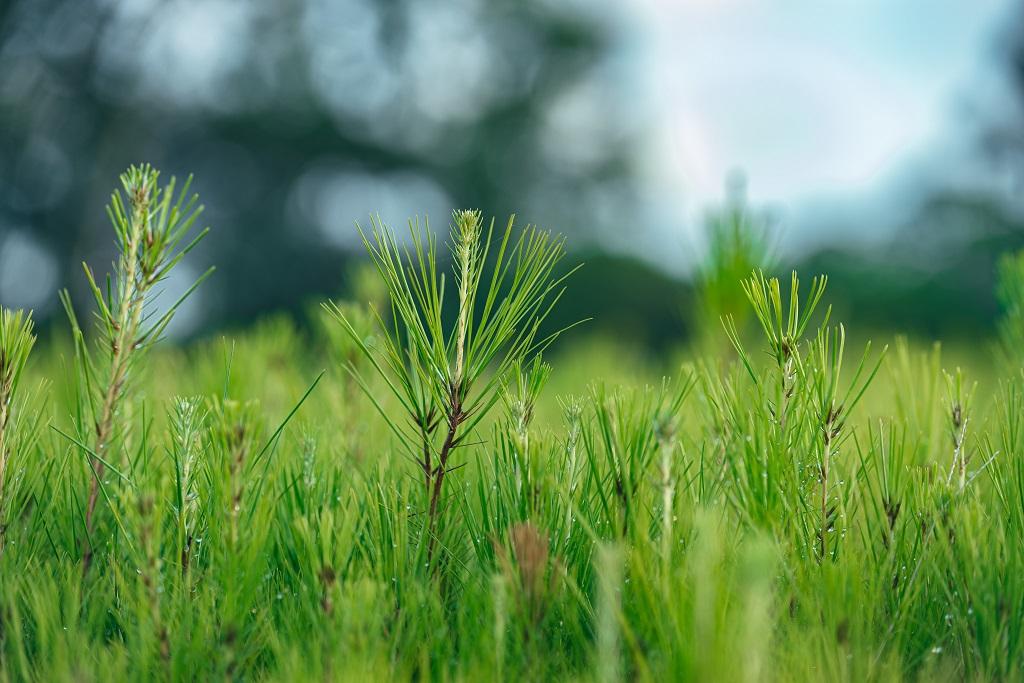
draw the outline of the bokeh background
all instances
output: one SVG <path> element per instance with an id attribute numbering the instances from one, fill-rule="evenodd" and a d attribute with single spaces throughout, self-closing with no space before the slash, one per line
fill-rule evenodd
<path id="1" fill-rule="evenodd" d="M 740 215 L 769 243 L 774 268 L 830 273 L 830 297 L 846 320 L 928 336 L 985 336 L 995 321 L 994 265 L 1000 254 L 1024 245 L 1024 8 L 1011 0 L 791 3 L 744 0 L 649 0 L 615 3 L 592 0 L 281 0 L 263 3 L 239 0 L 8 0 L 0 3 L 0 304 L 34 308 L 40 321 L 59 320 L 58 288 L 83 297 L 82 260 L 101 268 L 113 258 L 112 234 L 102 209 L 121 169 L 146 159 L 170 175 L 194 173 L 213 233 L 167 285 L 169 298 L 211 263 L 219 269 L 176 319 L 174 335 L 185 338 L 245 324 L 270 311 L 289 311 L 301 319 L 312 300 L 346 294 L 360 253 L 353 224 L 376 212 L 396 227 L 417 213 L 443 228 L 454 207 L 477 207 L 499 216 L 509 214 L 569 235 L 572 259 L 585 261 L 560 312 L 565 320 L 594 316 L 591 329 L 612 330 L 657 347 L 692 334 L 693 277 L 708 254 L 708 228 L 728 215 Z"/>

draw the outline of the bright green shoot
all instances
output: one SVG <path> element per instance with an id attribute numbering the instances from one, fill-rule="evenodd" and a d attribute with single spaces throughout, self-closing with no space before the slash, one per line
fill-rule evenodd
<path id="1" fill-rule="evenodd" d="M 717 328 L 720 318 L 731 316 L 740 330 L 745 329 L 750 318 L 746 294 L 742 285 L 745 277 L 753 271 L 770 266 L 773 261 L 769 218 L 765 213 L 752 208 L 746 199 L 743 183 L 729 186 L 727 200 L 722 207 L 712 210 L 705 219 L 705 231 L 707 235 L 707 253 L 695 276 L 695 322 L 706 343 L 711 343 L 714 349 L 718 342 Z"/>
<path id="2" fill-rule="evenodd" d="M 1004 255 L 998 264 L 996 297 L 1003 311 L 1003 315 L 998 324 L 999 339 L 1002 353 L 1005 361 L 1009 366 L 1016 368 L 1024 364 L 1024 307 L 1024 251 L 1016 253 Z"/>
<path id="3" fill-rule="evenodd" d="M 861 399 L 880 368 L 884 350 L 871 366 L 868 362 L 871 346 L 869 341 L 851 379 L 843 390 L 841 380 L 846 343 L 845 327 L 841 324 L 833 328 L 822 325 L 813 345 L 813 364 L 805 365 L 814 403 L 814 416 L 820 436 L 817 446 L 819 455 L 820 493 L 819 503 L 820 523 L 818 538 L 820 556 L 823 560 L 829 553 L 828 536 L 834 528 L 837 509 L 831 502 L 831 490 L 833 486 L 832 462 L 848 433 L 844 428 L 849 415 Z"/>
<path id="4" fill-rule="evenodd" d="M 80 425 L 80 431 L 93 433 L 92 451 L 87 451 L 93 475 L 85 516 L 86 541 L 82 555 L 87 569 L 91 558 L 89 539 L 94 526 L 94 513 L 101 481 L 110 462 L 108 450 L 119 429 L 116 417 L 127 392 L 133 369 L 144 350 L 160 339 L 180 305 L 213 270 L 208 270 L 176 301 L 160 314 L 151 309 L 158 286 L 207 233 L 207 228 L 194 235 L 191 230 L 202 211 L 197 195 L 188 195 L 191 177 L 176 194 L 174 178 L 162 188 L 159 184 L 159 171 L 146 164 L 131 167 L 120 177 L 123 192 L 114 191 L 107 211 L 117 238 L 119 257 L 112 273 L 101 287 L 91 268 L 82 264 L 95 303 L 99 353 L 94 356 L 89 350 L 66 291 L 62 293 L 62 299 L 72 325 L 81 375 L 85 385 L 91 416 L 89 425 Z"/>
<path id="5" fill-rule="evenodd" d="M 742 286 L 768 342 L 768 352 L 778 369 L 777 396 L 771 408 L 780 433 L 785 430 L 789 413 L 789 404 L 796 391 L 797 376 L 801 366 L 800 343 L 824 293 L 827 283 L 827 276 L 813 277 L 810 290 L 802 306 L 799 293 L 799 281 L 796 271 L 792 272 L 788 302 L 788 306 L 784 306 L 780 283 L 777 278 L 766 278 L 761 271 L 754 271 L 749 279 L 743 281 Z M 727 317 L 722 321 L 726 334 L 755 385 L 761 385 L 752 360 L 743 345 L 732 317 Z M 822 329 L 827 325 L 831 310 L 829 306 L 821 323 Z"/>
<path id="6" fill-rule="evenodd" d="M 951 485 L 956 477 L 957 489 L 963 490 L 967 483 L 967 466 L 970 456 L 966 448 L 966 438 L 972 410 L 972 401 L 976 384 L 965 385 L 961 368 L 957 367 L 954 373 L 944 372 L 947 388 L 947 404 L 948 408 L 950 437 L 953 449 L 953 455 L 951 467 L 947 480 Z"/>
<path id="7" fill-rule="evenodd" d="M 766 278 L 761 271 L 754 271 L 749 278 L 742 283 L 743 289 L 754 310 L 755 315 L 767 338 L 769 345 L 769 353 L 780 369 L 794 360 L 799 361 L 797 347 L 824 293 L 827 283 L 827 276 L 813 277 L 810 290 L 801 310 L 799 291 L 799 280 L 796 272 L 792 272 L 788 306 L 784 308 L 780 284 L 778 278 Z M 757 380 L 751 361 L 743 348 L 731 317 L 723 321 L 726 333 L 752 377 Z M 826 325 L 830 314 L 829 307 L 821 324 Z"/>
<path id="8" fill-rule="evenodd" d="M 540 352 L 560 333 L 538 338 L 540 326 L 564 290 L 562 285 L 568 274 L 557 276 L 554 270 L 564 254 L 563 239 L 529 226 L 515 237 L 512 217 L 496 239 L 493 219 L 485 232 L 479 211 L 455 211 L 453 217 L 450 248 L 458 300 L 454 320 L 445 314 L 446 279 L 439 266 L 437 238 L 427 225 L 411 220 L 409 242 L 403 246 L 390 228 L 375 218 L 369 233 L 357 226 L 366 248 L 387 289 L 391 307 L 390 321 L 374 310 L 381 335 L 373 345 L 365 339 L 347 313 L 335 303 L 326 304 L 401 405 L 407 419 L 394 418 L 375 398 L 367 380 L 351 362 L 347 367 L 420 468 L 429 500 L 430 534 L 434 530 L 450 457 L 499 399 L 509 376 Z"/>
<path id="9" fill-rule="evenodd" d="M 20 310 L 14 311 L 0 307 L 0 551 L 2 553 L 5 539 L 6 519 L 5 506 L 6 502 L 5 489 L 6 472 L 12 451 L 13 434 L 11 434 L 14 399 L 27 360 L 35 341 L 31 313 L 27 314 Z"/>

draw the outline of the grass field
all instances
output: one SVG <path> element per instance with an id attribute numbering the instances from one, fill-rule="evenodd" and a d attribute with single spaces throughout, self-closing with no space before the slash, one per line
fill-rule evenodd
<path id="1" fill-rule="evenodd" d="M 160 340 L 177 307 L 154 297 L 181 255 L 201 246 L 194 201 L 142 167 L 129 170 L 110 206 L 120 257 L 108 279 L 85 269 L 95 305 L 69 312 L 68 332 L 34 348 L 30 317 L 5 309 L 0 324 L 0 680 L 673 680 L 1019 680 L 1024 678 L 1024 443 L 1024 259 L 1007 257 L 997 294 L 1006 312 L 998 340 L 980 342 L 947 363 L 939 347 L 891 338 L 873 345 L 829 318 L 827 281 L 775 280 L 723 256 L 703 273 L 702 337 L 673 359 L 649 358 L 620 339 L 591 338 L 585 327 L 550 331 L 544 317 L 573 280 L 561 265 L 562 241 L 546 233 L 458 211 L 440 235 L 418 224 L 399 234 L 376 222 L 363 231 L 370 262 L 351 301 L 327 302 L 303 331 L 283 317 L 182 348 Z"/>

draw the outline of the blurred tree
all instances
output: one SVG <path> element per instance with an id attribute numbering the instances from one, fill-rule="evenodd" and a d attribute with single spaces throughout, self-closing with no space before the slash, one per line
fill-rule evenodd
<path id="1" fill-rule="evenodd" d="M 970 337 L 993 333 L 998 311 L 995 295 L 997 263 L 1003 255 L 1024 247 L 1024 227 L 1019 216 L 988 194 L 973 194 L 944 191 L 934 193 L 886 243 L 864 250 L 829 248 L 807 257 L 799 267 L 802 272 L 829 274 L 829 296 L 839 319 L 936 337 Z"/>
<path id="2" fill-rule="evenodd" d="M 268 309 L 300 309 L 307 297 L 335 292 L 342 281 L 344 257 L 354 245 L 352 222 L 376 211 L 393 224 L 427 211 L 436 223 L 446 223 L 452 207 L 472 206 L 499 216 L 516 211 L 529 220 L 578 236 L 623 225 L 636 207 L 631 157 L 636 131 L 618 42 L 625 23 L 613 10 L 539 0 L 492 2 L 469 0 L 290 0 L 275 3 L 72 0 L 11 0 L 0 4 L 0 271 L 0 301 L 41 306 L 54 303 L 57 286 L 82 280 L 68 275 L 84 259 L 100 264 L 114 253 L 102 206 L 112 180 L 130 163 L 147 159 L 168 173 L 194 173 L 215 231 L 191 267 L 194 273 L 212 262 L 220 267 L 200 308 L 180 312 L 190 328 L 236 323 Z"/>
<path id="3" fill-rule="evenodd" d="M 751 207 L 746 196 L 746 179 L 741 173 L 735 173 L 727 180 L 725 201 L 723 205 L 708 212 L 704 221 L 707 243 L 706 255 L 698 266 L 694 280 L 695 305 L 690 308 L 694 328 L 699 334 L 698 342 L 703 352 L 717 356 L 732 353 L 732 348 L 722 329 L 722 320 L 730 317 L 740 334 L 747 331 L 751 321 L 751 310 L 742 282 L 756 270 L 770 270 L 773 264 L 770 240 L 771 217 L 768 212 Z"/>
<path id="4" fill-rule="evenodd" d="M 991 89 L 987 96 L 1001 98 L 996 106 L 973 106 L 970 111 L 978 120 L 976 146 L 981 151 L 983 159 L 1003 181 L 1003 189 L 1018 209 L 1024 208 L 1024 105 L 1024 7 L 1014 4 L 996 41 L 996 56 L 1003 65 L 1004 88 Z"/>

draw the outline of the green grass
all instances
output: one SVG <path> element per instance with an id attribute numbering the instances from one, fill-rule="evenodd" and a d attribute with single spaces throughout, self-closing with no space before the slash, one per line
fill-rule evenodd
<path id="1" fill-rule="evenodd" d="M 109 280 L 86 271 L 94 310 L 72 312 L 70 332 L 34 350 L 30 317 L 4 310 L 0 331 L 0 680 L 716 680 L 1024 680 L 1024 386 L 1017 340 L 1024 338 L 1024 260 L 1007 257 L 998 296 L 1007 311 L 997 347 L 981 347 L 947 365 L 940 349 L 896 339 L 883 351 L 830 319 L 825 279 L 777 281 L 756 271 L 729 286 L 720 273 L 704 272 L 710 294 L 697 315 L 708 323 L 681 363 L 643 356 L 621 339 L 591 339 L 584 327 L 560 332 L 544 327 L 546 314 L 573 280 L 560 266 L 562 239 L 510 222 L 499 230 L 472 211 L 455 213 L 450 241 L 414 222 L 407 238 L 376 221 L 364 237 L 373 268 L 360 276 L 357 300 L 329 303 L 308 332 L 281 318 L 183 348 L 159 342 L 176 306 L 158 307 L 159 283 L 189 248 L 195 202 L 145 167 L 129 171 L 110 211 L 122 253 Z M 723 260 L 723 274 L 758 258 L 740 253 Z"/>

